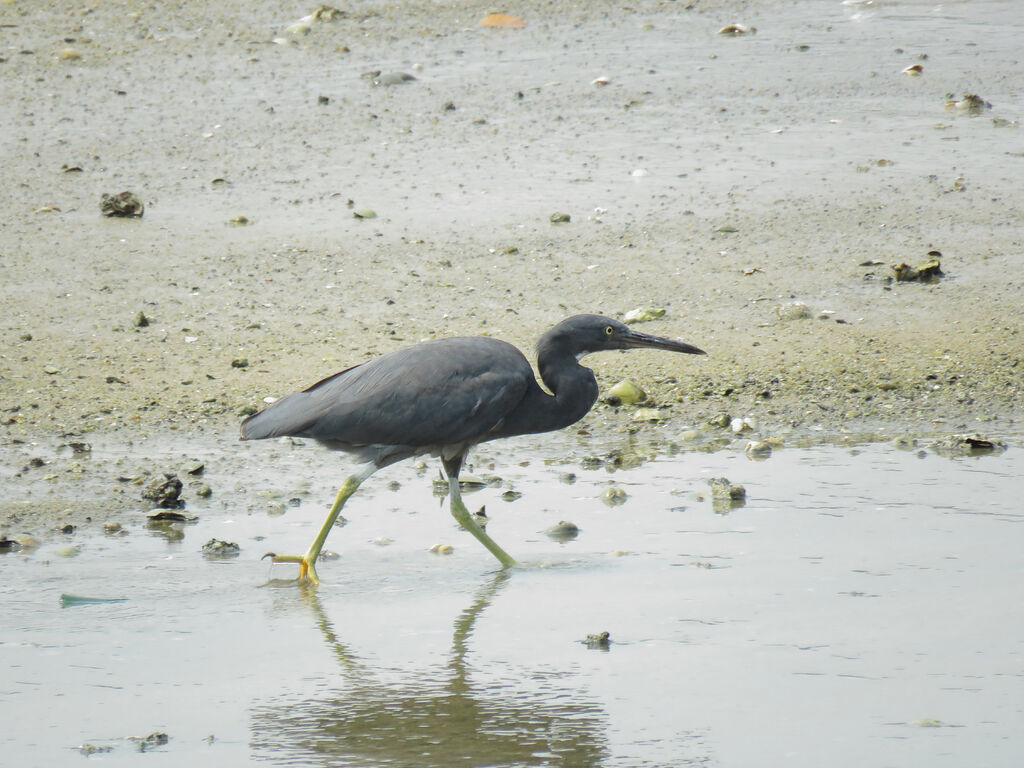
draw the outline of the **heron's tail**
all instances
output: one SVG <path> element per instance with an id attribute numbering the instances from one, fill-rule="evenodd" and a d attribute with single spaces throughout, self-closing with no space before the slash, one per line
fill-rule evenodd
<path id="1" fill-rule="evenodd" d="M 308 396 L 303 391 L 282 398 L 258 413 L 248 417 L 241 423 L 240 440 L 255 440 L 286 436 L 298 436 L 309 426 L 309 414 L 305 401 Z"/>

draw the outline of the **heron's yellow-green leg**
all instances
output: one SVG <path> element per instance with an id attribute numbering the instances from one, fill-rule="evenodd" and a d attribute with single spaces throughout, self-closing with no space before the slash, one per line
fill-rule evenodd
<path id="1" fill-rule="evenodd" d="M 472 516 L 462 501 L 458 478 L 450 475 L 449 480 L 449 488 L 451 504 L 451 513 L 455 519 L 463 528 L 469 532 L 497 558 L 505 569 L 517 565 L 516 561 L 509 555 L 473 520 Z"/>
<path id="2" fill-rule="evenodd" d="M 290 555 L 278 555 L 270 552 L 267 556 L 275 563 L 297 563 L 299 567 L 299 581 L 307 580 L 314 584 L 320 583 L 316 569 L 316 562 L 331 530 L 337 520 L 346 501 L 354 494 L 361 484 L 376 469 L 370 464 L 365 471 L 357 473 L 347 478 L 342 485 L 324 523 L 306 554 L 302 556 Z"/>

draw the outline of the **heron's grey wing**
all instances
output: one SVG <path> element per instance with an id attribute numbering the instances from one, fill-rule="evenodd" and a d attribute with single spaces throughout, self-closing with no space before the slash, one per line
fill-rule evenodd
<path id="1" fill-rule="evenodd" d="M 477 442 L 502 423 L 502 419 L 520 402 L 535 377 L 527 360 L 515 347 L 493 339 L 476 337 L 438 340 L 401 349 L 325 379 L 304 392 L 286 397 L 242 425 L 245 438 L 281 435 L 305 436 L 339 448 L 373 445 L 424 447 Z"/>
<path id="2" fill-rule="evenodd" d="M 324 379 L 302 392 L 294 393 L 279 399 L 263 410 L 243 420 L 241 427 L 241 440 L 254 440 L 286 436 L 297 436 L 312 425 L 318 416 L 316 402 L 312 402 L 309 393 L 327 384 L 334 379 L 347 375 L 360 366 L 353 366 Z"/>

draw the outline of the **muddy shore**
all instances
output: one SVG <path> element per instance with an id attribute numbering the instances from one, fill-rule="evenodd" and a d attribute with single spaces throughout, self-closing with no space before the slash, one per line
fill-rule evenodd
<path id="1" fill-rule="evenodd" d="M 1024 411 L 1023 147 L 1019 34 L 995 2 L 951 3 L 938 10 L 919 4 L 641 2 L 630 5 L 525 2 L 510 10 L 527 21 L 523 30 L 481 29 L 484 3 L 358 3 L 335 18 L 288 30 L 316 4 L 228 3 L 218 10 L 143 8 L 127 2 L 78 7 L 17 1 L 0 3 L 1 206 L 0 429 L 9 499 L 19 500 L 24 455 L 95 434 L 126 443 L 167 433 L 233 434 L 243 413 L 333 372 L 404 344 L 447 335 L 491 334 L 529 349 L 542 331 L 567 314 L 592 311 L 619 317 L 639 306 L 666 310 L 642 329 L 694 343 L 710 353 L 699 360 L 644 352 L 590 357 L 603 389 L 628 376 L 647 391 L 661 419 L 637 422 L 631 409 L 598 406 L 601 428 L 674 437 L 724 415 L 755 418 L 762 435 L 795 440 L 887 439 L 958 432 L 1019 433 Z M 147 206 L 141 219 L 104 218 L 100 198 L 128 189 Z M 938 251 L 944 276 L 932 282 L 895 282 L 893 265 L 920 263 Z M 990 105 L 971 112 L 949 104 L 975 92 Z M 717 31 L 734 22 L 756 27 L 756 34 L 728 38 Z M 373 85 L 377 72 L 413 75 L 401 85 Z M 24 506 L 6 516 L 11 525 L 29 520 Z"/>

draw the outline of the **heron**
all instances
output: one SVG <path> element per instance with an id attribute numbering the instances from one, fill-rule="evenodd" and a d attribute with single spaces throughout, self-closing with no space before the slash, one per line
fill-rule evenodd
<path id="1" fill-rule="evenodd" d="M 579 363 L 584 356 L 601 351 L 646 348 L 701 355 L 706 352 L 688 343 L 638 332 L 618 320 L 587 313 L 564 319 L 541 336 L 536 347 L 537 367 L 547 392 L 539 385 L 529 361 L 517 347 L 492 337 L 457 337 L 432 340 L 397 349 L 327 377 L 303 391 L 283 397 L 242 422 L 240 440 L 254 440 L 288 436 L 312 439 L 327 448 L 348 453 L 362 466 L 344 480 L 325 521 L 306 553 L 300 556 L 267 553 L 273 563 L 298 563 L 300 580 L 319 584 L 316 564 L 326 540 L 347 501 L 372 473 L 404 459 L 429 454 L 440 458 L 447 476 L 451 513 L 457 522 L 493 554 L 505 569 L 517 564 L 476 522 L 461 499 L 459 476 L 469 450 L 477 444 L 501 438 L 559 430 L 580 420 L 596 402 L 599 390 L 593 371 Z"/>

